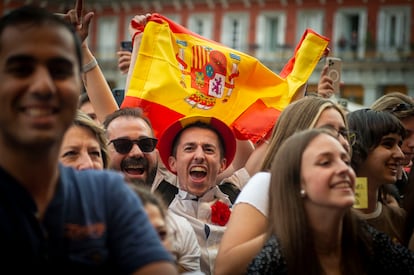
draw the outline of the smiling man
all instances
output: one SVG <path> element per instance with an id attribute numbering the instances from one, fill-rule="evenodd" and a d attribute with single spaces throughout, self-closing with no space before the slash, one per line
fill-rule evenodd
<path id="1" fill-rule="evenodd" d="M 139 184 L 144 184 L 151 187 L 156 175 L 158 166 L 156 145 L 157 141 L 154 136 L 150 121 L 144 116 L 141 109 L 137 108 L 124 108 L 114 112 L 108 116 L 103 123 L 106 131 L 109 142 L 110 168 L 121 172 L 125 175 L 126 179 L 132 183 Z"/>
<path id="2" fill-rule="evenodd" d="M 122 172 L 126 179 L 130 183 L 138 185 L 143 184 L 148 186 L 153 191 L 157 190 L 164 198 L 167 204 L 171 202 L 176 192 L 176 176 L 169 172 L 159 160 L 158 151 L 156 147 L 158 141 L 154 136 L 151 123 L 149 119 L 145 117 L 141 108 L 122 108 L 108 115 L 103 123 L 109 142 L 108 152 L 110 157 L 110 163 L 109 167 L 114 170 Z"/>
<path id="3" fill-rule="evenodd" d="M 33 6 L 25 6 L 12 11 L 0 18 L 0 145 L 0 255 L 2 268 L 17 274 L 39 273 L 46 274 L 177 274 L 172 257 L 162 245 L 145 212 L 141 202 L 118 174 L 110 171 L 87 170 L 79 171 L 60 165 L 58 159 L 63 136 L 74 119 L 82 83 L 81 77 L 82 65 L 80 39 L 74 27 L 46 10 Z M 89 26 L 90 20 L 81 20 L 83 0 L 76 0 L 76 9 L 69 11 L 84 24 L 76 24 L 77 29 Z"/>

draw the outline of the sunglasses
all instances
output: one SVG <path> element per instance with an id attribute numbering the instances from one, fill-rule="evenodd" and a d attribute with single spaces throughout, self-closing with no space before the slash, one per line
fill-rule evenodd
<path id="1" fill-rule="evenodd" d="M 146 137 L 147 138 L 142 138 L 134 140 L 129 139 L 127 138 L 123 138 L 115 139 L 110 141 L 109 144 L 111 143 L 113 144 L 116 151 L 121 154 L 126 154 L 130 152 L 133 146 L 133 144 L 136 144 L 140 149 L 143 153 L 148 153 L 152 152 L 155 148 L 158 140 L 156 138 L 152 138 Z"/>
<path id="2" fill-rule="evenodd" d="M 393 107 L 387 108 L 386 110 L 392 113 L 397 112 L 410 111 L 414 110 L 414 106 L 406 103 L 400 103 Z"/>

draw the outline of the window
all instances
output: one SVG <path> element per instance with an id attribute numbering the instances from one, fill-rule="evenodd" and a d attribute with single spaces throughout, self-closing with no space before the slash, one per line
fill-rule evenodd
<path id="1" fill-rule="evenodd" d="M 213 15 L 211 14 L 206 13 L 202 14 L 194 14 L 189 17 L 188 24 L 188 28 L 192 31 L 204 37 L 209 39 L 213 39 L 213 33 L 212 35 L 213 25 Z"/>
<path id="2" fill-rule="evenodd" d="M 364 103 L 364 87 L 361 85 L 356 85 L 348 84 L 341 88 L 341 97 L 348 100 L 350 102 L 363 105 L 362 104 Z"/>
<path id="3" fill-rule="evenodd" d="M 309 28 L 318 33 L 322 35 L 323 35 L 324 15 L 322 11 L 316 10 L 303 10 L 298 12 L 297 20 L 298 22 L 296 34 L 296 44 L 298 44 L 303 35 L 305 30 Z"/>
<path id="4" fill-rule="evenodd" d="M 131 36 L 129 30 L 129 26 L 131 22 L 132 18 L 136 15 L 128 15 L 126 16 L 125 17 L 125 21 L 123 22 L 124 26 L 123 25 L 124 32 L 124 36 L 123 34 L 122 40 L 131 40 Z"/>
<path id="5" fill-rule="evenodd" d="M 407 6 L 400 6 L 398 7 L 385 7 L 381 8 L 379 13 L 377 35 L 378 50 L 382 55 L 384 59 L 395 59 L 399 57 L 399 55 L 409 52 L 410 30 L 410 8 Z"/>
<path id="6" fill-rule="evenodd" d="M 332 45 L 333 49 L 333 54 L 339 56 L 345 60 L 363 58 L 366 50 L 367 32 L 367 12 L 365 8 L 342 8 L 337 11 L 334 17 L 334 24 Z"/>
<path id="7" fill-rule="evenodd" d="M 259 59 L 269 61 L 282 58 L 285 47 L 285 40 L 286 18 L 285 14 L 276 12 L 267 12 L 259 15 L 258 20 L 256 32 L 256 44 L 252 46 L 257 50 L 255 54 Z"/>
<path id="8" fill-rule="evenodd" d="M 115 15 L 110 17 L 103 17 L 99 18 L 98 23 L 98 44 L 97 42 L 98 48 L 98 59 L 102 60 L 114 59 L 115 54 L 119 47 L 117 43 L 118 43 L 118 19 Z"/>
<path id="9" fill-rule="evenodd" d="M 224 45 L 243 52 L 247 52 L 248 48 L 248 43 L 247 38 L 249 17 L 248 13 L 228 13 L 224 15 L 222 24 L 221 41 Z"/>
<path id="10" fill-rule="evenodd" d="M 386 85 L 381 87 L 383 94 L 386 94 L 394 92 L 398 92 L 402 93 L 406 95 L 408 95 L 408 88 L 407 86 L 403 84 L 399 85 L 395 84 L 396 85 Z"/>

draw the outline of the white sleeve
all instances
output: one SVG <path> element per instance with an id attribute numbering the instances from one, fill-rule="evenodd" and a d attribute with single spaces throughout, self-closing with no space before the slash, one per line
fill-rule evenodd
<path id="1" fill-rule="evenodd" d="M 221 183 L 224 182 L 228 182 L 233 184 L 238 188 L 241 190 L 241 188 L 242 190 L 250 178 L 250 176 L 245 167 L 242 168 L 236 171 L 230 176 L 222 180 Z"/>
<path id="2" fill-rule="evenodd" d="M 167 220 L 168 225 L 174 236 L 172 251 L 171 251 L 177 258 L 177 264 L 182 266 L 185 270 L 190 271 L 200 271 L 200 262 L 201 252 L 196 235 L 193 228 L 187 219 L 172 212 L 173 211 L 168 211 Z"/>
<path id="3" fill-rule="evenodd" d="M 270 182 L 270 173 L 266 172 L 258 172 L 251 178 L 241 191 L 236 200 L 235 205 L 239 203 L 246 203 L 251 205 L 261 212 L 264 216 L 268 217 L 269 188 Z"/>

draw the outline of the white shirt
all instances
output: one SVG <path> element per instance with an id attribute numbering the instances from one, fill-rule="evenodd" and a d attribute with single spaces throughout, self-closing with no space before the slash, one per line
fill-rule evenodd
<path id="1" fill-rule="evenodd" d="M 176 261 L 178 265 L 182 266 L 185 270 L 190 271 L 200 271 L 200 262 L 201 252 L 200 248 L 198 244 L 197 237 L 190 223 L 183 217 L 176 214 L 171 211 L 168 211 L 167 218 L 167 226 L 170 231 L 169 233 L 172 238 L 172 245 L 171 250 L 172 254 L 176 257 Z"/>
<path id="2" fill-rule="evenodd" d="M 186 192 L 187 191 L 180 190 L 170 205 L 169 210 L 187 219 L 192 226 L 197 236 L 197 238 L 201 251 L 201 271 L 208 275 L 214 274 L 214 269 L 215 261 L 221 239 L 227 226 L 223 226 L 212 224 L 211 219 L 211 206 L 218 200 L 230 206 L 231 204 L 228 196 L 221 192 L 219 188 L 216 185 L 215 187 L 206 192 L 203 196 L 199 198 Z"/>

